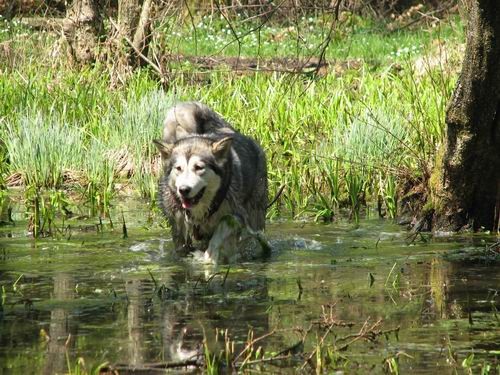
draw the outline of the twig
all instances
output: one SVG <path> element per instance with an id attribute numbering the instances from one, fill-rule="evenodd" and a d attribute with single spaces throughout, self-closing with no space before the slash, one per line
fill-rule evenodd
<path id="1" fill-rule="evenodd" d="M 345 158 L 334 155 L 325 156 L 327 155 L 321 155 L 317 153 L 313 156 L 321 159 L 334 160 L 339 161 L 343 163 L 358 165 L 364 167 L 380 170 L 385 172 L 389 172 L 395 175 L 401 175 L 405 176 L 406 174 L 393 167 L 381 164 L 371 164 L 364 161 L 359 161 Z"/>
<path id="2" fill-rule="evenodd" d="M 292 345 L 270 357 L 253 360 L 248 360 L 247 356 L 247 359 L 241 363 L 236 363 L 233 360 L 233 367 L 236 369 L 240 369 L 246 366 L 251 366 L 257 364 L 266 363 L 288 359 L 294 358 L 299 352 L 302 352 L 304 343 L 307 335 L 310 331 L 313 325 L 309 325 L 311 326 L 304 332 L 302 328 L 296 328 L 292 330 L 302 332 L 302 338 L 296 343 Z M 254 340 L 253 341 L 252 345 L 259 340 L 269 336 L 269 333 Z M 289 331 L 289 329 L 283 329 L 281 330 L 275 329 L 270 333 L 274 333 L 284 331 Z M 243 352 L 249 349 L 246 348 Z"/>
<path id="3" fill-rule="evenodd" d="M 394 270 L 397 264 L 397 262 L 395 262 L 392 267 L 386 279 L 384 286 L 386 286 L 392 273 Z"/>
<path id="4" fill-rule="evenodd" d="M 326 51 L 332 39 L 332 35 L 338 20 L 339 13 L 340 7 L 342 0 L 337 0 L 337 1 L 334 8 L 334 16 L 327 36 L 320 46 L 323 45 L 323 46 L 320 52 L 318 65 L 317 66 L 315 72 L 316 76 L 318 74 L 323 62 L 325 61 Z"/>
<path id="5" fill-rule="evenodd" d="M 237 42 L 238 48 L 238 56 L 242 55 L 241 54 L 241 48 L 242 44 L 240 38 L 234 28 L 232 24 L 226 14 L 221 10 L 219 1 L 215 0 L 215 3 L 217 8 L 224 19 L 226 20 L 227 24 L 231 31 L 234 37 Z M 236 69 L 238 66 L 237 64 Z"/>
<path id="6" fill-rule="evenodd" d="M 272 331 L 265 334 L 264 335 L 250 341 L 241 352 L 237 355 L 233 361 L 233 366 L 236 366 L 236 363 L 239 358 L 246 352 L 256 343 L 276 333 L 276 329 L 273 329 Z M 245 363 L 248 364 L 248 361 Z"/>
<path id="7" fill-rule="evenodd" d="M 319 346 L 322 346 L 324 342 L 324 341 L 329 334 L 331 330 L 335 325 L 333 322 L 328 328 L 325 333 L 322 337 L 320 341 Z M 318 349 L 314 349 L 304 362 L 302 366 L 301 365 L 301 369 L 302 371 L 316 353 Z"/>
<path id="8" fill-rule="evenodd" d="M 363 333 L 359 334 L 347 343 L 336 349 L 339 351 L 343 351 L 347 349 L 350 345 L 359 340 L 363 338 L 373 342 L 379 336 L 399 331 L 400 327 L 399 326 L 396 328 L 385 330 L 376 331 L 375 329 L 381 324 L 381 318 L 375 324 Z M 350 337 L 348 336 L 337 340 L 341 340 Z M 367 337 L 370 333 L 372 337 Z"/>
<path id="9" fill-rule="evenodd" d="M 195 53 L 197 56 L 198 52 L 198 44 L 197 29 L 196 27 L 194 18 L 188 3 L 187 0 L 184 0 L 184 3 L 188 13 L 191 23 L 194 33 Z"/>
<path id="10" fill-rule="evenodd" d="M 274 358 L 285 355 L 289 355 L 298 354 L 296 353 L 300 350 L 303 350 L 304 342 L 305 339 L 303 337 L 301 340 L 290 346 L 284 349 L 272 357 L 274 357 Z"/>
<path id="11" fill-rule="evenodd" d="M 268 358 L 264 358 L 245 362 L 245 366 L 249 366 L 263 363 L 267 363 L 277 361 L 289 359 L 293 358 L 294 357 L 295 356 L 292 354 L 280 356 L 275 356 Z M 237 369 L 241 367 L 243 365 L 239 364 L 238 364 L 234 367 Z"/>
<path id="12" fill-rule="evenodd" d="M 269 209 L 279 198 L 284 190 L 284 189 L 286 185 L 282 185 L 273 199 L 267 206 L 266 209 Z"/>
<path id="13" fill-rule="evenodd" d="M 371 123 L 367 121 L 364 121 L 365 125 L 371 126 L 377 129 L 381 129 L 399 142 L 409 153 L 414 155 L 417 160 L 421 165 L 423 171 L 428 174 L 427 169 L 425 162 L 418 153 L 418 152 L 413 149 L 413 147 L 406 142 L 400 137 L 393 132 L 386 126 L 382 123 L 373 111 L 371 107 L 363 100 L 358 100 L 365 108 L 367 110 L 370 117 L 375 123 Z"/>
<path id="14" fill-rule="evenodd" d="M 498 241 L 494 243 L 487 247 L 487 249 L 495 254 L 498 254 L 500 251 L 500 241 Z"/>
<path id="15" fill-rule="evenodd" d="M 221 276 L 222 274 L 223 273 L 217 272 L 209 276 L 209 278 L 207 279 L 205 283 L 205 287 L 208 288 L 209 285 L 212 280 L 217 276 Z"/>
<path id="16" fill-rule="evenodd" d="M 143 371 L 145 372 L 155 370 L 177 368 L 194 366 L 199 368 L 205 365 L 197 359 L 186 359 L 188 360 L 181 361 L 161 363 L 145 365 L 142 365 L 145 367 L 130 366 L 122 365 L 118 365 L 108 368 L 111 370 L 124 371 L 133 369 L 135 373 L 135 371 L 139 372 Z"/>
<path id="17" fill-rule="evenodd" d="M 146 56 L 138 49 L 135 47 L 133 42 L 126 36 L 122 35 L 124 39 L 133 49 L 139 56 L 142 59 L 153 68 L 154 71 L 163 79 L 164 75 L 160 67 L 158 66 Z M 119 33 L 119 29 L 115 22 L 110 18 L 109 19 L 109 20 L 112 25 L 116 30 Z"/>
<path id="18" fill-rule="evenodd" d="M 322 305 L 322 315 L 321 319 L 316 320 L 312 321 L 312 324 L 317 325 L 321 327 L 333 326 L 344 327 L 351 327 L 355 324 L 352 322 L 346 322 L 338 320 L 335 317 L 333 311 L 337 303 L 332 304 L 328 304 Z M 328 313 L 324 310 L 327 306 L 329 309 Z"/>
<path id="19" fill-rule="evenodd" d="M 226 282 L 226 280 L 228 276 L 230 269 L 230 267 L 228 267 L 223 280 L 221 284 L 221 286 L 224 286 Z"/>
<path id="20" fill-rule="evenodd" d="M 421 16 L 420 17 L 416 19 L 410 21 L 401 26 L 388 31 L 386 34 L 389 34 L 400 31 L 409 27 L 412 25 L 417 23 L 426 18 L 430 18 L 434 20 L 438 20 L 440 19 L 433 15 L 441 13 L 447 10 L 451 7 L 449 6 L 445 6 L 447 7 L 440 8 L 427 13 L 419 12 L 417 13 Z"/>
<path id="21" fill-rule="evenodd" d="M 269 20 L 274 12 L 276 12 L 286 0 L 282 0 L 280 4 L 273 8 L 269 15 L 257 26 L 238 36 L 236 34 L 236 39 L 232 40 L 228 42 L 223 46 L 214 54 L 212 56 L 218 55 L 225 49 L 230 45 L 236 41 L 238 41 L 239 45 L 238 51 L 242 50 L 241 49 L 241 45 L 240 40 L 244 38 L 245 36 L 249 35 L 255 31 L 260 30 Z M 227 20 L 226 15 L 222 11 L 223 8 L 221 7 L 219 2 L 215 1 L 218 9 L 222 16 Z M 232 28 L 232 26 L 229 22 L 229 27 Z M 239 52 L 238 56 L 241 54 Z"/>

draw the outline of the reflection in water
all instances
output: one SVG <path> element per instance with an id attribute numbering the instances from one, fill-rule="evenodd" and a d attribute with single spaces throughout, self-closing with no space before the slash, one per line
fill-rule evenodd
<path id="1" fill-rule="evenodd" d="M 448 337 L 460 361 L 475 347 L 476 358 L 492 360 L 489 350 L 500 345 L 500 336 L 494 310 L 500 308 L 497 291 L 500 284 L 500 272 L 497 267 L 465 264 L 459 266 L 442 259 L 441 254 L 448 250 L 470 246 L 454 238 L 407 246 L 400 228 L 378 223 L 362 223 L 359 230 L 349 231 L 337 224 L 294 226 L 288 224 L 270 225 L 270 235 L 275 249 L 269 261 L 231 265 L 226 279 L 226 268 L 208 270 L 188 259 L 175 259 L 157 249 L 163 244 L 170 245 L 162 233 L 145 232 L 140 240 L 131 226 L 128 240 L 117 239 L 116 233 L 75 235 L 70 241 L 53 239 L 33 241 L 17 234 L 10 238 L 0 236 L 4 255 L 0 254 L 0 292 L 4 288 L 6 301 L 0 314 L 0 373 L 67 373 L 66 353 L 72 365 L 79 356 L 84 357 L 87 368 L 107 361 L 141 369 L 149 363 L 185 360 L 200 352 L 204 335 L 213 346 L 215 329 L 229 329 L 231 340 L 242 347 L 251 328 L 257 337 L 275 328 L 284 330 L 260 343 L 267 350 L 276 352 L 297 342 L 298 337 L 290 328 L 307 328 L 323 314 L 323 304 L 334 319 L 355 324 L 353 328 L 336 326 L 333 333 L 339 337 L 356 333 L 368 317 L 373 321 L 383 318 L 383 330 L 401 326 L 399 341 L 392 339 L 368 345 L 360 342 L 345 354 L 361 374 L 368 368 L 381 369 L 383 359 L 402 351 L 414 358 L 400 361 L 401 373 L 435 373 L 436 367 L 445 371 L 451 369 L 442 348 L 443 337 Z M 40 341 L 40 328 L 44 328 L 51 339 L 46 343 Z M 307 351 L 316 344 L 313 340 L 305 344 Z M 24 274 L 13 290 L 13 283 Z M 156 278 L 152 282 L 148 268 Z"/>
<path id="2" fill-rule="evenodd" d="M 448 287 L 450 283 L 449 281 L 448 274 L 451 273 L 451 265 L 445 265 L 443 260 L 439 258 L 432 258 L 430 266 L 429 278 L 430 294 L 430 298 L 428 300 L 430 304 L 429 308 L 436 317 L 440 319 L 447 319 L 449 315 L 447 307 L 448 297 Z"/>
<path id="3" fill-rule="evenodd" d="M 145 299 L 142 290 L 142 280 L 133 279 L 126 282 L 126 291 L 128 299 L 127 316 L 127 323 L 129 340 L 128 341 L 128 353 L 127 362 L 132 366 L 142 365 L 144 362 L 144 319 L 145 315 L 144 310 L 145 308 L 144 303 Z"/>
<path id="4" fill-rule="evenodd" d="M 66 308 L 56 307 L 50 312 L 49 339 L 46 360 L 43 370 L 43 374 L 60 374 L 68 372 L 67 366 L 66 355 L 74 346 L 74 338 L 77 333 L 71 321 L 69 312 Z M 54 287 L 53 298 L 57 304 L 62 305 L 66 301 L 74 299 L 74 290 L 75 286 L 72 278 L 69 274 L 63 273 L 59 273 L 54 276 Z"/>
<path id="5" fill-rule="evenodd" d="M 201 343 L 203 336 L 198 333 L 195 326 L 194 328 L 186 318 L 192 308 L 192 306 L 188 299 L 184 301 L 172 302 L 164 304 L 162 314 L 163 353 L 164 361 L 183 361 L 194 357 L 200 352 L 198 343 Z"/>
<path id="6" fill-rule="evenodd" d="M 215 329 L 223 330 L 227 329 L 241 341 L 237 346 L 246 338 L 249 329 L 253 327 L 257 335 L 268 331 L 268 299 L 267 278 L 256 274 L 241 275 L 237 278 L 226 275 L 227 270 L 215 270 L 210 275 L 201 269 L 197 272 L 191 269 L 189 272 L 172 275 L 172 279 L 178 284 L 182 285 L 191 284 L 185 293 L 171 300 L 164 301 L 161 305 L 163 344 L 163 355 L 165 361 L 184 361 L 202 353 L 202 343 L 204 338 L 212 350 L 219 346 L 215 341 Z"/>

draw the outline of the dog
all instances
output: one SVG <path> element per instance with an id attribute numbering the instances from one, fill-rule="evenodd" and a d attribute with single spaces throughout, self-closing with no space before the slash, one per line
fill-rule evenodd
<path id="1" fill-rule="evenodd" d="M 262 234 L 265 227 L 265 219 L 268 202 L 268 190 L 266 158 L 262 148 L 252 139 L 240 133 L 220 116 L 203 104 L 196 102 L 187 102 L 177 104 L 169 110 L 164 123 L 163 139 L 154 141 L 161 155 L 163 162 L 163 172 L 159 186 L 159 205 L 169 221 L 176 250 L 183 254 L 201 250 L 205 259 L 214 263 L 223 262 L 231 262 L 251 257 L 264 255 L 269 252 L 269 247 Z"/>

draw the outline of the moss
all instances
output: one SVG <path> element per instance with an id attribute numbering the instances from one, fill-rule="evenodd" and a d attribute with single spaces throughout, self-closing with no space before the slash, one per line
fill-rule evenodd
<path id="1" fill-rule="evenodd" d="M 226 223 L 228 227 L 232 230 L 238 231 L 238 232 L 242 230 L 243 226 L 239 220 L 233 215 L 227 215 L 221 218 L 221 222 L 222 222 Z"/>
<path id="2" fill-rule="evenodd" d="M 426 215 L 428 213 L 435 210 L 435 208 L 433 202 L 430 200 L 428 200 L 424 205 L 422 208 L 422 215 Z"/>
<path id="3" fill-rule="evenodd" d="M 424 214 L 428 211 L 433 210 L 437 212 L 442 212 L 445 207 L 446 194 L 444 188 L 443 184 L 444 178 L 443 172 L 444 168 L 444 160 L 445 148 L 443 145 L 437 150 L 436 155 L 435 164 L 431 175 L 428 181 L 428 185 L 429 195 L 426 203 L 423 207 L 422 210 Z"/>
<path id="4" fill-rule="evenodd" d="M 259 233 L 256 236 L 257 239 L 259 243 L 262 248 L 262 255 L 263 257 L 267 257 L 271 255 L 272 250 L 271 246 L 263 234 Z"/>

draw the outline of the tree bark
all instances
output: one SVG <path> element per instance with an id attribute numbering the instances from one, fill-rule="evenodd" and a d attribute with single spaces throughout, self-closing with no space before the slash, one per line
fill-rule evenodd
<path id="1" fill-rule="evenodd" d="M 4 2 L 0 1 L 0 16 L 8 20 L 12 19 L 16 12 L 18 7 L 18 3 L 15 1 L 6 1 Z"/>
<path id="2" fill-rule="evenodd" d="M 129 46 L 132 50 L 129 56 L 129 63 L 133 66 L 144 63 L 144 59 L 141 58 L 141 55 L 146 56 L 148 52 L 148 48 L 150 36 L 150 17 L 153 0 L 120 0 L 118 6 L 118 25 L 120 37 L 125 38 Z"/>
<path id="3" fill-rule="evenodd" d="M 139 51 L 144 55 L 147 55 L 150 37 L 151 16 L 152 0 L 144 0 L 140 16 L 137 25 L 133 38 L 133 46 L 134 50 Z"/>
<path id="4" fill-rule="evenodd" d="M 103 10 L 103 0 L 75 0 L 67 11 L 67 15 L 63 23 L 63 31 L 68 42 L 73 60 L 81 64 L 93 63 L 96 59 L 99 42 L 102 36 L 103 24 L 102 18 Z M 150 36 L 150 17 L 154 0 L 118 0 L 118 21 L 116 25 L 118 32 L 116 36 L 120 44 L 125 43 L 126 48 L 125 65 L 133 67 L 142 62 L 141 55 L 146 57 Z M 122 54 L 123 50 L 115 50 L 113 54 Z"/>
<path id="5" fill-rule="evenodd" d="M 118 5 L 118 20 L 119 32 L 124 36 L 132 40 L 134 29 L 138 22 L 141 10 L 140 0 L 119 0 Z"/>
<path id="6" fill-rule="evenodd" d="M 435 185 L 431 190 L 434 196 L 434 229 L 443 230 L 457 230 L 467 227 L 477 230 L 483 228 L 490 230 L 498 230 L 500 202 L 500 131 L 499 127 L 500 117 L 500 3 L 496 0 L 473 0 L 470 5 L 466 49 L 462 69 L 453 95 L 448 107 L 446 117 L 447 132 L 444 156 L 434 171 Z"/>
<path id="7" fill-rule="evenodd" d="M 102 11 L 102 5 L 100 0 L 74 0 L 73 4 L 67 10 L 66 17 L 63 22 L 63 33 L 69 45 L 71 55 L 74 61 L 80 64 L 87 64 L 95 62 L 97 55 L 98 44 L 103 30 L 103 25 L 101 13 Z"/>

